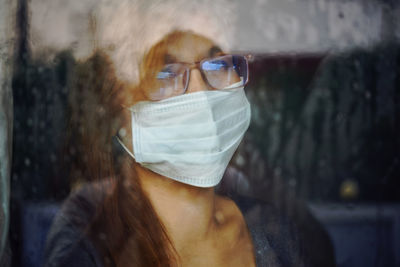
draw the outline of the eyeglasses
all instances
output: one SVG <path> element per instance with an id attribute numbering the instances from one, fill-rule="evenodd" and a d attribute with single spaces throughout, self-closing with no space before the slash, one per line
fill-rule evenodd
<path id="1" fill-rule="evenodd" d="M 152 100 L 156 101 L 183 94 L 187 91 L 190 77 L 191 69 L 196 68 L 200 70 L 203 79 L 211 89 L 216 90 L 231 89 L 246 85 L 248 81 L 248 61 L 246 56 L 238 55 L 224 55 L 218 57 L 206 59 L 192 64 L 186 63 L 174 63 L 165 65 L 159 72 L 152 73 L 147 82 L 151 82 L 147 84 L 152 90 L 148 93 L 148 97 Z"/>

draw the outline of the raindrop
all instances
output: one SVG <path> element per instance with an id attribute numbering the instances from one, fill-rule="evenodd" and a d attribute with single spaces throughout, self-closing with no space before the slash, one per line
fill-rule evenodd
<path id="1" fill-rule="evenodd" d="M 104 233 L 100 233 L 99 235 L 99 239 L 102 240 L 106 240 L 107 238 L 106 234 Z"/>
<path id="2" fill-rule="evenodd" d="M 238 154 L 235 159 L 235 163 L 240 167 L 244 166 L 246 162 L 245 158 L 240 154 Z"/>
<path id="3" fill-rule="evenodd" d="M 118 131 L 119 136 L 124 137 L 125 137 L 127 132 L 125 128 L 124 127 L 122 128 Z"/>
<path id="4" fill-rule="evenodd" d="M 281 119 L 281 114 L 277 112 L 278 113 L 274 113 L 273 115 L 273 119 L 277 122 L 279 122 Z"/>
<path id="5" fill-rule="evenodd" d="M 100 106 L 97 111 L 97 112 L 99 115 L 100 116 L 104 116 L 105 114 L 105 110 L 103 106 Z"/>
<path id="6" fill-rule="evenodd" d="M 129 179 L 125 179 L 123 183 L 124 187 L 129 188 L 132 186 L 131 181 Z"/>
<path id="7" fill-rule="evenodd" d="M 30 166 L 31 162 L 29 158 L 25 158 L 24 163 L 26 166 Z"/>
<path id="8" fill-rule="evenodd" d="M 221 211 L 217 211 L 215 214 L 215 218 L 218 223 L 221 224 L 224 222 L 225 218 L 222 212 Z"/>
<path id="9" fill-rule="evenodd" d="M 352 179 L 345 179 L 340 186 L 340 197 L 343 199 L 348 200 L 355 199 L 358 197 L 359 193 L 359 187 L 357 181 L 356 181 Z"/>
<path id="10" fill-rule="evenodd" d="M 264 90 L 260 90 L 258 94 L 259 94 L 260 99 L 264 102 L 267 101 L 267 94 Z"/>

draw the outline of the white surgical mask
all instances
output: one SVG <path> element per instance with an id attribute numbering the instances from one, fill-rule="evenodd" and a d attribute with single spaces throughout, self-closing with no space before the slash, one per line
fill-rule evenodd
<path id="1" fill-rule="evenodd" d="M 244 87 L 239 88 L 208 91 L 201 91 L 177 96 L 156 102 L 140 102 L 131 107 L 133 152 L 121 143 L 125 149 L 138 163 L 154 172 L 177 181 L 199 187 L 212 187 L 219 183 L 229 162 L 242 139 L 250 123 L 250 106 L 244 92 Z"/>

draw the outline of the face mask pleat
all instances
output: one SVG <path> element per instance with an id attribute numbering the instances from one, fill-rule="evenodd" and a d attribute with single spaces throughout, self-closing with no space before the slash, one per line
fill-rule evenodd
<path id="1" fill-rule="evenodd" d="M 191 126 L 194 126 L 208 123 L 212 116 L 210 110 L 204 110 L 205 109 L 198 111 L 186 111 L 184 112 L 175 110 L 168 113 L 170 116 L 161 115 L 159 116 L 149 116 L 151 115 L 143 116 L 138 114 L 134 114 L 135 116 L 135 123 L 137 123 L 137 127 L 145 129 L 150 129 L 154 127 L 154 129 L 172 129 L 178 127 L 183 123 L 185 123 Z M 193 120 L 194 114 L 195 113 L 196 120 Z"/>
<path id="2" fill-rule="evenodd" d="M 151 127 L 150 126 L 146 127 L 142 126 L 140 129 L 141 134 L 149 137 L 143 142 L 155 142 L 157 143 L 169 141 L 177 141 L 197 139 L 205 138 L 213 136 L 220 134 L 227 129 L 238 124 L 247 119 L 248 113 L 244 111 L 248 111 L 247 105 L 246 105 L 236 110 L 233 114 L 227 114 L 222 118 L 215 122 L 215 127 L 209 127 L 210 123 L 209 124 L 210 117 L 204 122 L 199 122 L 199 120 L 190 124 L 186 124 L 186 130 L 182 132 L 182 128 L 179 123 L 175 123 L 178 125 L 171 125 L 171 123 L 165 126 Z M 183 118 L 179 118 L 183 121 L 186 120 Z"/>
<path id="3" fill-rule="evenodd" d="M 211 164 L 220 161 L 222 158 L 224 161 L 224 156 L 229 156 L 228 162 L 242 139 L 244 134 L 244 132 L 240 135 L 234 140 L 230 143 L 230 146 L 221 151 L 206 153 L 195 153 L 191 151 L 187 153 L 182 154 L 162 153 L 152 153 L 148 152 L 146 153 L 142 153 L 140 158 L 145 162 L 150 162 L 154 163 L 161 162 L 168 158 L 169 161 L 174 162 L 179 162 L 187 164 L 193 162 L 195 162 L 200 165 L 205 164 Z"/>
<path id="4" fill-rule="evenodd" d="M 228 146 L 229 146 L 232 139 L 235 136 L 243 132 L 247 129 L 249 121 L 248 122 L 249 113 L 241 113 L 239 117 L 235 117 L 235 122 L 227 123 L 223 123 L 234 126 L 229 128 L 223 127 L 217 127 L 218 136 L 214 134 L 204 137 L 198 137 L 195 135 L 190 135 L 183 137 L 171 137 L 177 139 L 162 140 L 157 138 L 141 143 L 142 153 L 151 152 L 156 150 L 162 153 L 179 153 L 185 149 L 186 147 L 190 146 L 193 153 L 217 152 L 223 150 Z M 241 121 L 236 121 L 238 118 Z"/>

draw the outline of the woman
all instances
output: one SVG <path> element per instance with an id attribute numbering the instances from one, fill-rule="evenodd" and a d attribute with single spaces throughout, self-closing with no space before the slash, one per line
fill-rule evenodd
<path id="1" fill-rule="evenodd" d="M 301 266 L 303 263 L 295 230 L 288 221 L 247 199 L 236 203 L 229 198 L 216 194 L 214 188 L 220 181 L 227 165 L 249 125 L 250 110 L 243 88 L 248 79 L 246 57 L 226 54 L 210 39 L 190 31 L 172 31 L 147 52 L 140 64 L 140 82 L 136 85 L 129 85 L 116 78 L 113 66 L 107 55 L 99 51 L 85 62 L 77 65 L 71 85 L 71 118 L 68 151 L 71 164 L 71 175 L 78 180 L 89 180 L 93 181 L 69 197 L 55 221 L 49 235 L 45 257 L 47 266 L 257 266 Z"/>

